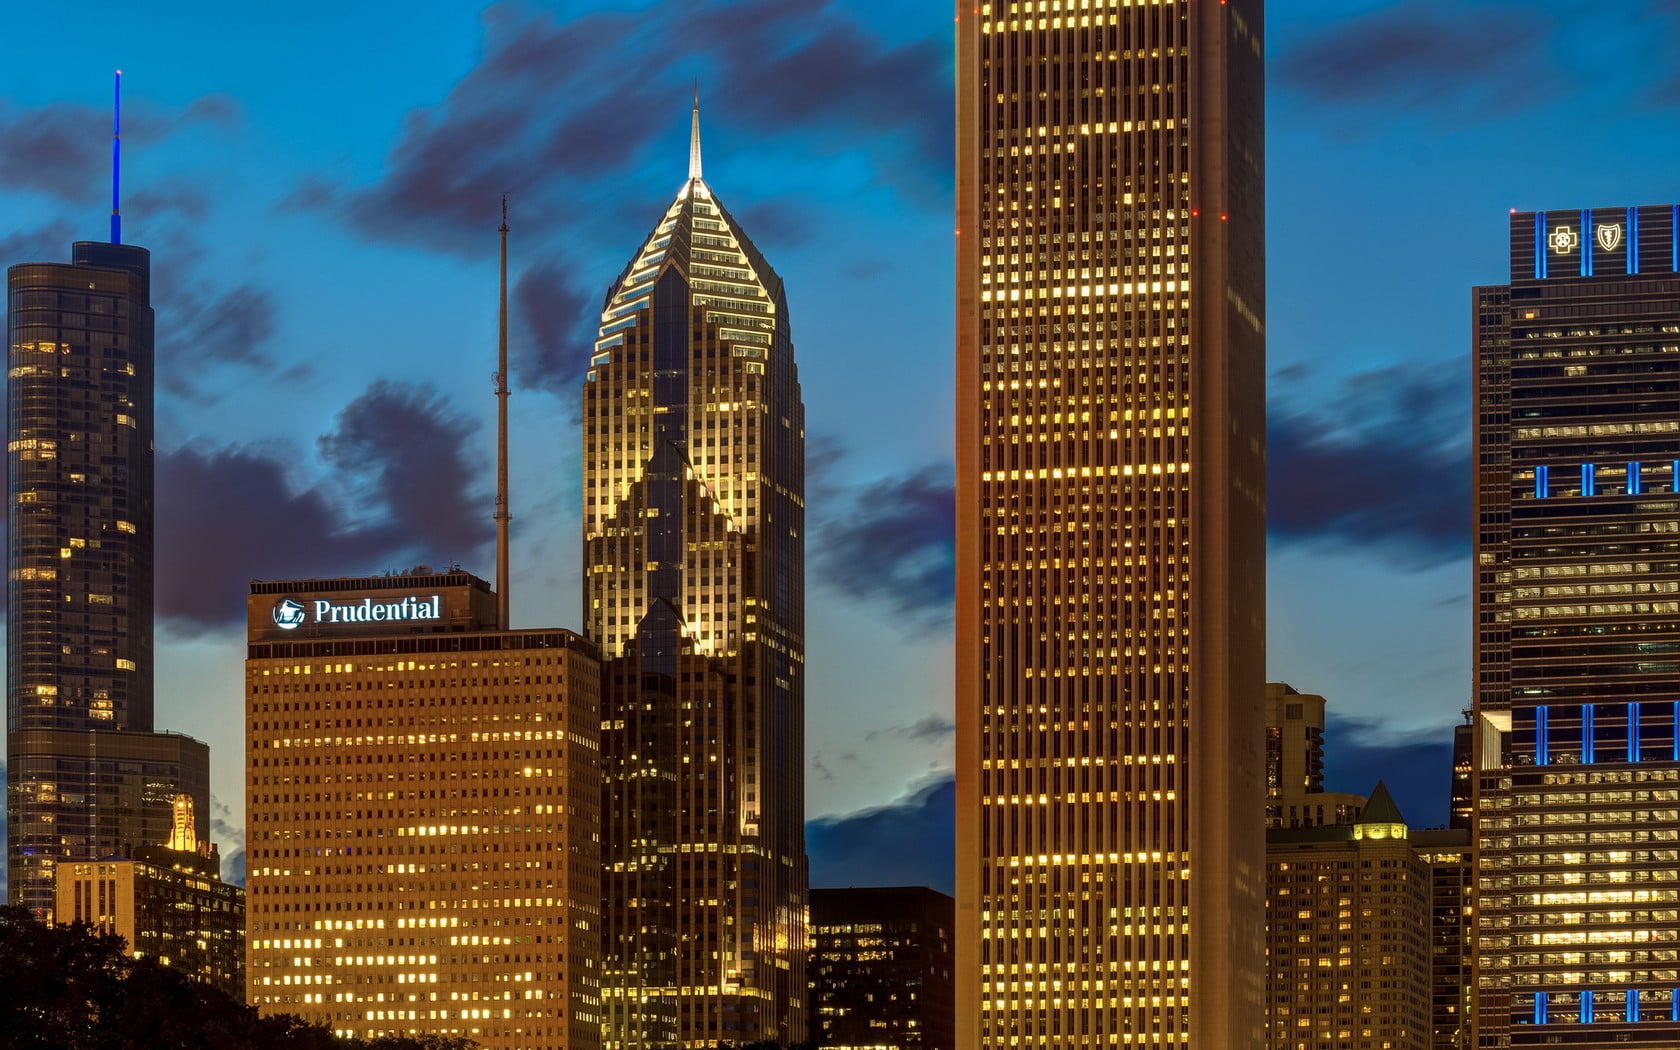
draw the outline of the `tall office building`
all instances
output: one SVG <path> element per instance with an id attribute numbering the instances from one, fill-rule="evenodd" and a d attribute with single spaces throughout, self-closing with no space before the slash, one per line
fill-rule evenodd
<path id="1" fill-rule="evenodd" d="M 1680 1046 L 1680 672 L 1680 346 L 1680 207 L 1666 206 L 1511 213 L 1510 282 L 1474 290 L 1474 394 L 1477 419 L 1476 486 L 1475 802 L 1478 942 L 1475 1018 L 1478 1047 L 1564 1044 L 1576 1049 Z"/>
<path id="2" fill-rule="evenodd" d="M 1408 826 L 1381 781 L 1353 823 L 1267 830 L 1268 909 L 1268 1030 L 1266 1044 L 1270 1050 L 1431 1050 L 1431 928 L 1432 886 L 1429 867 L 1413 847 Z"/>
<path id="3" fill-rule="evenodd" d="M 247 1001 L 265 1013 L 291 1013 L 356 1038 L 426 1034 L 468 1038 L 488 1050 L 592 1050 L 599 1046 L 598 666 L 591 644 L 566 630 L 498 630 L 497 597 L 486 582 L 463 572 L 422 570 L 391 576 L 252 583 L 249 597 L 246 675 Z"/>
<path id="4" fill-rule="evenodd" d="M 812 1042 L 828 1050 L 954 1050 L 953 975 L 954 953 L 954 899 L 926 886 L 811 889 L 811 952 Z"/>
<path id="5" fill-rule="evenodd" d="M 54 871 L 59 861 L 116 855 L 169 836 L 174 796 L 184 792 L 195 800 L 199 837 L 208 839 L 208 753 L 203 743 L 181 735 L 153 732 L 153 314 L 149 298 L 149 254 L 145 248 L 114 243 L 76 242 L 70 263 L 22 263 L 8 269 L 7 508 L 7 777 L 9 898 L 45 917 L 52 912 Z"/>
<path id="6" fill-rule="evenodd" d="M 803 834 L 803 412 L 782 282 L 702 178 L 696 105 L 688 179 L 607 295 L 584 389 L 584 589 L 586 634 L 601 647 L 605 1042 L 609 1048 L 693 1046 L 805 1037 L 806 865 Z"/>
<path id="7" fill-rule="evenodd" d="M 1063 1 L 964 3 L 957 4 L 957 433 L 956 696 L 958 968 L 958 1045 L 967 1048 L 1135 1045 L 1255 1048 L 1263 1042 L 1264 894 L 1262 706 L 1264 631 L 1264 243 L 1262 3 Z"/>

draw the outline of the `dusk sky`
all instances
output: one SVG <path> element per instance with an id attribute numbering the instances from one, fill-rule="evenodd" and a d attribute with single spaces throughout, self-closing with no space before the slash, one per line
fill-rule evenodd
<path id="1" fill-rule="evenodd" d="M 497 221 L 502 192 L 511 208 L 514 625 L 579 627 L 579 387 L 602 295 L 685 180 L 690 91 L 700 85 L 707 180 L 785 280 L 807 413 L 807 789 L 814 885 L 925 882 L 950 890 L 952 487 L 952 8 L 929 0 L 679 0 L 606 3 L 98 3 L 0 9 L 0 264 L 68 258 L 70 241 L 107 236 L 111 71 L 124 69 L 124 241 L 151 249 L 157 325 L 157 723 L 211 743 L 216 833 L 232 874 L 242 862 L 244 602 L 249 579 L 372 573 L 450 562 L 491 577 Z M 1444 823 L 1448 743 L 1469 687 L 1469 288 L 1506 280 L 1507 211 L 1675 202 L 1680 186 L 1680 1 L 1492 2 L 1488 0 L 1272 0 L 1268 13 L 1269 677 L 1330 698 L 1329 787 L 1364 792 L 1382 775 L 1414 825 Z"/>

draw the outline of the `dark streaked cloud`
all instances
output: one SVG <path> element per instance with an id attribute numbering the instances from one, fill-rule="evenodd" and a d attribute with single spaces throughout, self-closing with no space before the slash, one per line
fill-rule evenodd
<path id="1" fill-rule="evenodd" d="M 832 586 L 861 600 L 880 600 L 930 627 L 948 620 L 954 593 L 954 548 L 955 494 L 950 465 L 926 467 L 912 475 L 886 478 L 853 490 L 849 507 L 830 517 L 816 531 L 808 554 L 817 573 Z"/>
<path id="2" fill-rule="evenodd" d="M 490 534 L 488 513 L 479 514 L 467 491 L 478 472 L 466 448 L 474 427 L 428 388 L 377 383 L 343 410 L 333 431 L 319 440 L 322 457 L 339 471 L 344 482 L 298 488 L 288 477 L 288 467 L 301 458 L 291 448 L 183 448 L 158 455 L 156 470 L 157 505 L 156 604 L 159 616 L 180 632 L 190 635 L 236 623 L 243 614 L 243 598 L 248 580 L 366 573 L 409 565 L 420 559 L 441 562 L 471 554 Z"/>
<path id="3" fill-rule="evenodd" d="M 895 736 L 914 741 L 925 742 L 938 741 L 954 733 L 956 727 L 954 722 L 950 717 L 942 715 L 929 715 L 909 725 L 897 725 L 882 729 L 872 730 L 866 736 L 866 740 L 874 741 L 884 736 Z"/>
<path id="4" fill-rule="evenodd" d="M 110 175 L 111 111 L 102 107 L 65 102 L 28 107 L 0 102 L 0 189 L 38 193 L 67 202 L 80 204 L 99 199 L 108 192 Z M 215 95 L 202 97 L 181 110 L 162 110 L 147 103 L 125 106 L 123 138 L 138 147 L 158 141 L 192 125 L 230 125 L 238 122 L 239 105 L 227 96 Z"/>
<path id="5" fill-rule="evenodd" d="M 1269 71 L 1275 84 L 1329 106 L 1377 104 L 1409 109 L 1449 105 L 1456 115 L 1497 112 L 1542 102 L 1557 87 L 1556 70 L 1548 55 L 1547 41 L 1562 28 L 1557 14 L 1541 6 L 1452 0 L 1407 0 L 1361 16 L 1327 21 L 1327 29 L 1280 55 Z"/>
<path id="6" fill-rule="evenodd" d="M 955 784 L 948 772 L 924 784 L 896 803 L 841 816 L 824 817 L 806 822 L 806 847 L 810 862 L 810 883 L 820 887 L 925 885 L 949 894 L 954 892 L 954 818 Z"/>
<path id="7" fill-rule="evenodd" d="M 430 387 L 378 381 L 339 414 L 335 430 L 317 440 L 323 458 L 357 488 L 362 507 L 383 507 L 387 520 L 399 527 L 412 528 L 423 524 L 425 537 L 432 550 L 451 560 L 465 559 L 492 537 L 490 506 L 475 504 L 469 494 L 484 470 L 472 454 L 470 442 L 478 424 L 456 411 Z"/>
<path id="8" fill-rule="evenodd" d="M 69 222 L 60 220 L 36 229 L 15 231 L 0 237 L 0 269 L 22 262 L 67 261 L 71 244 L 77 237 L 78 229 Z"/>
<path id="9" fill-rule="evenodd" d="M 231 448 L 208 451 L 190 447 L 159 455 L 157 462 L 157 538 L 156 607 L 160 617 L 187 635 L 232 624 L 242 616 L 246 584 L 254 578 L 272 579 L 346 574 L 380 567 L 400 544 L 395 528 L 383 525 L 353 527 L 323 487 L 294 490 L 286 478 L 286 462 L 293 458 L 284 452 Z"/>
<path id="10" fill-rule="evenodd" d="M 1378 552 L 1405 567 L 1429 566 L 1463 554 L 1469 543 L 1470 462 L 1467 442 L 1469 401 L 1467 365 L 1463 358 L 1376 370 L 1347 378 L 1335 404 L 1302 409 L 1273 406 L 1268 427 L 1268 533 L 1276 541 L 1322 540 Z"/>
<path id="11" fill-rule="evenodd" d="M 1397 736 L 1372 723 L 1331 714 L 1327 716 L 1325 747 L 1325 790 L 1368 795 L 1378 780 L 1385 782 L 1408 823 L 1414 827 L 1435 827 L 1447 824 L 1451 786 L 1453 728 L 1449 724 L 1435 730 Z"/>
<path id="12" fill-rule="evenodd" d="M 794 140 L 810 157 L 825 157 L 838 141 L 862 149 L 876 181 L 923 203 L 947 204 L 951 161 L 950 47 L 942 37 L 897 43 L 878 35 L 864 16 L 829 0 L 708 0 L 699 3 L 657 5 L 639 12 L 593 12 L 565 20 L 502 3 L 486 11 L 484 57 L 437 104 L 411 113 L 396 137 L 380 181 L 341 192 L 319 176 L 307 176 L 281 204 L 286 208 L 329 207 L 340 211 L 363 236 L 469 255 L 482 254 L 500 194 L 511 194 L 546 229 L 565 236 L 627 194 L 621 179 L 680 116 L 690 80 L 699 79 L 710 122 L 751 126 L 754 138 Z M 672 185 L 681 173 L 680 158 L 672 158 Z"/>
<path id="13" fill-rule="evenodd" d="M 524 269 L 512 288 L 510 310 L 520 330 L 510 344 L 510 368 L 516 388 L 541 390 L 557 396 L 577 411 L 581 400 L 580 382 L 588 365 L 599 315 L 599 299 L 584 291 L 574 275 L 554 260 L 542 260 Z"/>

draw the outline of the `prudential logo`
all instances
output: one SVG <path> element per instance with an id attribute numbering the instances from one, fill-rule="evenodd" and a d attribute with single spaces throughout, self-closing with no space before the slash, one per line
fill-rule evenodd
<path id="1" fill-rule="evenodd" d="M 291 598 L 285 598 L 273 608 L 272 616 L 275 624 L 283 630 L 294 630 L 306 621 L 307 613 L 304 605 Z"/>

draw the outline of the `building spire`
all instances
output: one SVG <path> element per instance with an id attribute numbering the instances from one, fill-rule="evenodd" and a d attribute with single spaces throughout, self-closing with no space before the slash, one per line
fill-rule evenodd
<path id="1" fill-rule="evenodd" d="M 498 345 L 498 369 L 495 375 L 498 410 L 497 442 L 497 486 L 494 519 L 496 530 L 496 560 L 498 615 L 498 628 L 503 631 L 510 629 L 509 501 L 508 480 L 508 401 L 509 391 L 507 383 L 508 358 L 507 255 L 507 196 L 502 196 L 502 221 L 499 227 L 500 241 L 500 281 Z"/>
<path id="2" fill-rule="evenodd" d="M 692 181 L 702 178 L 699 99 L 698 101 L 698 84 L 696 80 L 694 89 L 688 178 Z"/>
<path id="3" fill-rule="evenodd" d="M 121 244 L 121 226 L 119 193 L 120 181 L 120 100 L 121 70 L 115 70 L 113 98 L 112 204 L 110 223 L 110 240 L 112 244 Z"/>

